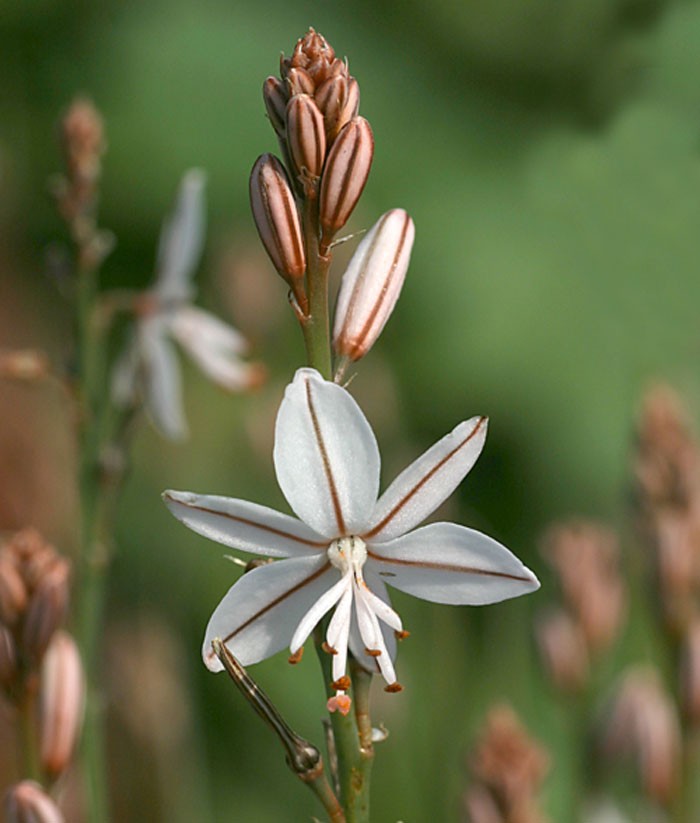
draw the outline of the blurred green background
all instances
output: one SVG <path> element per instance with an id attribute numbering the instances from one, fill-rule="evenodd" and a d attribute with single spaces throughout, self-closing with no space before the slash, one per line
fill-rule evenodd
<path id="1" fill-rule="evenodd" d="M 118 245 L 104 267 L 104 287 L 149 283 L 159 227 L 184 169 L 200 165 L 209 175 L 209 231 L 200 298 L 248 334 L 272 378 L 255 397 L 226 397 L 188 367 L 186 392 L 191 439 L 178 447 L 145 430 L 137 440 L 133 470 L 123 499 L 109 601 L 114 780 L 120 820 L 253 821 L 307 820 L 320 809 L 287 770 L 274 741 L 224 678 L 209 675 L 198 659 L 201 636 L 209 614 L 237 573 L 217 546 L 190 533 L 168 515 L 158 497 L 166 486 L 243 497 L 284 508 L 271 463 L 272 425 L 282 389 L 304 357 L 301 338 L 285 305 L 285 289 L 260 251 L 248 207 L 248 172 L 258 154 L 277 148 L 261 102 L 261 83 L 311 24 L 327 37 L 361 83 L 361 113 L 372 123 L 377 147 L 371 177 L 350 229 L 366 228 L 386 209 L 402 205 L 416 220 L 416 244 L 404 293 L 381 341 L 360 368 L 352 387 L 376 429 L 384 459 L 384 481 L 463 418 L 483 412 L 491 417 L 489 441 L 477 466 L 443 513 L 501 539 L 543 577 L 543 590 L 533 597 L 480 610 L 453 609 L 395 597 L 411 636 L 398 655 L 402 695 L 376 694 L 376 721 L 385 721 L 391 736 L 377 751 L 373 797 L 375 821 L 458 820 L 459 798 L 466 785 L 465 753 L 486 707 L 499 698 L 512 701 L 535 736 L 551 749 L 556 767 L 546 787 L 551 818 L 571 821 L 574 789 L 565 715 L 537 669 L 530 620 L 551 595 L 536 540 L 550 520 L 575 514 L 605 518 L 625 528 L 631 433 L 641 393 L 653 378 L 668 378 L 700 409 L 698 286 L 700 233 L 700 3 L 665 0 L 364 0 L 340 4 L 291 2 L 0 0 L 0 196 L 1 346 L 47 344 L 59 357 L 70 322 L 68 308 L 46 277 L 46 259 L 64 233 L 47 193 L 47 179 L 61 167 L 55 136 L 59 116 L 77 92 L 90 95 L 105 117 L 109 145 L 102 189 L 101 224 L 115 232 Z M 319 743 L 323 699 L 315 658 L 311 653 L 292 671 L 282 654 L 252 672 L 298 731 Z M 70 544 L 72 507 L 53 506 L 29 499 L 8 509 L 6 529 L 36 518 L 56 541 Z M 54 443 L 67 418 L 56 397 L 41 397 L 56 408 L 33 433 L 33 449 L 41 453 L 42 437 L 61 467 L 55 482 L 69 484 L 70 450 Z"/>

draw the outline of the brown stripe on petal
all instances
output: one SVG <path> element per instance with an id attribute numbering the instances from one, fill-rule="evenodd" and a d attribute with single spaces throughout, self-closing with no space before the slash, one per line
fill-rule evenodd
<path id="1" fill-rule="evenodd" d="M 273 527 L 261 524 L 253 520 L 232 514 L 222 512 L 202 506 L 184 503 L 166 495 L 167 499 L 193 510 L 225 518 L 244 525 L 256 528 L 267 533 L 285 538 L 297 543 L 307 546 L 311 548 L 325 550 L 327 546 L 327 542 L 322 542 L 312 541 L 302 537 L 297 536 Z"/>
<path id="2" fill-rule="evenodd" d="M 327 562 L 318 570 L 291 588 L 259 610 L 242 624 L 223 638 L 224 645 L 229 642 L 238 635 L 255 621 L 297 592 L 323 575 L 331 566 L 330 562 Z M 212 651 L 209 655 L 213 655 Z"/>
<path id="3" fill-rule="evenodd" d="M 389 558 L 375 553 L 367 546 L 367 556 L 377 561 L 383 563 L 393 564 L 406 567 L 415 568 L 420 568 L 438 571 L 455 572 L 484 576 L 488 576 L 517 581 L 528 582 L 532 579 L 527 576 L 522 576 L 508 573 L 450 564 L 442 564 L 425 561 L 401 559 L 402 558 Z"/>
<path id="4" fill-rule="evenodd" d="M 339 532 L 341 535 L 346 533 L 346 527 L 338 493 L 331 467 L 329 458 L 323 438 L 313 400 L 311 393 L 310 381 L 307 379 L 305 383 L 308 406 L 314 431 L 321 455 L 324 470 L 327 480 L 335 517 Z"/>
<path id="5" fill-rule="evenodd" d="M 465 445 L 467 445 L 486 423 L 487 417 L 481 416 L 472 431 L 451 451 L 430 470 L 393 508 L 372 530 L 360 536 L 363 540 L 367 540 L 379 533 L 401 510 L 430 479 L 451 460 L 453 456 L 459 452 Z"/>

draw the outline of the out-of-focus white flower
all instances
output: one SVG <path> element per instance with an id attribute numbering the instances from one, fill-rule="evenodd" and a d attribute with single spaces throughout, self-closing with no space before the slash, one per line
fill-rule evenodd
<path id="1" fill-rule="evenodd" d="M 399 691 L 393 664 L 397 639 L 406 635 L 400 618 L 390 605 L 385 582 L 404 592 L 438 603 L 477 605 L 496 602 L 535 590 L 539 585 L 535 576 L 510 551 L 482 533 L 449 522 L 415 528 L 451 494 L 476 461 L 485 440 L 487 418 L 477 416 L 460 424 L 401 473 L 378 500 L 380 457 L 374 434 L 358 405 L 344 388 L 324 380 L 314 369 L 300 369 L 286 391 L 276 422 L 274 460 L 279 486 L 300 520 L 253 503 L 224 497 L 169 491 L 163 497 L 172 513 L 194 531 L 228 546 L 261 555 L 289 559 L 262 565 L 240 577 L 218 606 L 207 627 L 203 650 L 204 663 L 214 672 L 223 667 L 211 648 L 213 639 L 220 638 L 243 665 L 258 662 L 289 645 L 293 660 L 298 659 L 304 642 L 325 614 L 335 607 L 326 632 L 326 648 L 333 656 L 332 667 L 336 696 L 329 701 L 329 709 L 350 710 L 346 666 L 348 649 L 366 669 L 382 673 L 389 691 Z"/>
<path id="2" fill-rule="evenodd" d="M 138 299 L 136 305 L 136 323 L 126 347 L 115 367 L 112 380 L 112 396 L 115 403 L 122 407 L 134 404 L 141 397 L 152 422 L 167 438 L 180 439 L 188 434 L 182 399 L 181 377 L 173 342 L 179 343 L 206 375 L 227 390 L 242 391 L 255 386 L 262 377 L 261 366 L 242 361 L 248 349 L 247 341 L 239 332 L 210 313 L 192 305 L 194 295 L 193 276 L 202 251 L 205 223 L 204 194 L 205 178 L 202 171 L 194 169 L 184 174 L 173 213 L 164 220 L 159 243 L 155 285 Z"/>

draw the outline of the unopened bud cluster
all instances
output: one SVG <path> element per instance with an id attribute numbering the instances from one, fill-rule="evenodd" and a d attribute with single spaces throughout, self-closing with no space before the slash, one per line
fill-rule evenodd
<path id="1" fill-rule="evenodd" d="M 545 750 L 530 736 L 513 710 L 507 704 L 491 708 L 482 732 L 471 755 L 469 766 L 472 778 L 471 784 L 463 799 L 463 820 L 467 823 L 546 823 L 546 818 L 541 810 L 538 795 L 543 781 L 549 768 L 549 757 Z"/>
<path id="2" fill-rule="evenodd" d="M 619 568 L 619 547 L 616 535 L 606 526 L 586 521 L 574 521 L 555 525 L 549 529 L 543 541 L 543 554 L 555 572 L 563 598 L 563 604 L 540 617 L 537 626 L 537 638 L 544 665 L 556 687 L 564 691 L 575 691 L 585 686 L 588 681 L 591 662 L 612 645 L 619 635 L 623 625 L 627 606 L 627 593 Z"/>
<path id="3" fill-rule="evenodd" d="M 602 750 L 615 764 L 622 758 L 626 758 L 635 766 L 644 794 L 651 800 L 662 805 L 672 804 L 680 783 L 681 743 L 681 731 L 675 706 L 662 684 L 659 674 L 652 668 L 640 667 L 629 669 L 619 683 L 605 719 L 602 735 Z"/>
<path id="4" fill-rule="evenodd" d="M 275 268 L 289 286 L 302 322 L 310 317 L 309 293 L 313 286 L 308 282 L 321 267 L 329 265 L 331 248 L 337 232 L 345 226 L 357 204 L 369 176 L 375 144 L 369 123 L 358 114 L 360 98 L 358 81 L 349 74 L 347 62 L 336 57 L 335 52 L 322 36 L 312 29 L 297 43 L 291 56 L 281 58 L 280 77 L 268 77 L 263 84 L 263 96 L 269 119 L 279 140 L 283 161 L 269 153 L 261 155 L 254 165 L 249 182 L 253 216 L 263 244 Z M 413 241 L 413 223 L 406 213 L 397 209 L 383 216 L 363 240 L 344 277 L 336 311 L 334 346 L 336 355 L 346 362 L 357 360 L 369 350 L 390 315 L 403 284 Z"/>
<path id="5" fill-rule="evenodd" d="M 70 566 L 67 560 L 59 554 L 33 529 L 26 529 L 15 534 L 0 547 L 0 687 L 10 701 L 19 706 L 38 699 L 38 724 L 40 761 L 45 775 L 50 778 L 58 776 L 69 764 L 82 718 L 84 694 L 82 667 L 76 643 L 68 633 L 60 629 L 68 608 Z"/>
<path id="6" fill-rule="evenodd" d="M 692 432 L 688 413 L 680 397 L 667 386 L 659 385 L 649 391 L 645 397 L 638 427 L 637 445 L 634 463 L 638 506 L 642 526 L 650 548 L 657 594 L 666 628 L 682 636 L 700 613 L 700 446 Z"/>

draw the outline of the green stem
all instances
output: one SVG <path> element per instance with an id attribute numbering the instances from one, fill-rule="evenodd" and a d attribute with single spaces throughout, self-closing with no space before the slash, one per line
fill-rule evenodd
<path id="1" fill-rule="evenodd" d="M 358 675 L 360 667 L 355 664 L 352 670 L 353 678 L 353 699 L 357 701 L 355 713 L 344 715 L 337 711 L 330 714 L 337 759 L 340 788 L 340 799 L 345 812 L 347 823 L 369 823 L 369 798 L 370 774 L 372 758 L 371 737 L 371 727 L 368 710 L 368 696 L 369 682 L 364 678 L 371 678 L 370 674 L 363 671 L 362 675 Z M 324 634 L 324 626 L 315 632 L 315 643 L 322 670 L 327 697 L 335 696 L 335 690 L 332 686 L 332 657 L 321 648 L 321 641 Z M 365 746 L 368 732 L 370 736 L 369 752 Z M 359 720 L 363 733 L 358 727 Z"/>
<path id="2" fill-rule="evenodd" d="M 19 707 L 21 742 L 21 775 L 22 779 L 30 779 L 39 782 L 41 778 L 41 770 L 38 746 L 35 712 L 35 692 L 25 694 Z"/>
<path id="3" fill-rule="evenodd" d="M 316 200 L 305 200 L 302 214 L 307 258 L 307 276 L 306 281 L 309 306 L 309 312 L 302 325 L 306 348 L 308 364 L 319 371 L 324 378 L 332 380 L 332 360 L 330 340 L 330 329 L 328 299 L 328 277 L 331 260 L 331 255 L 321 255 L 319 244 L 318 221 L 318 208 Z"/>
<path id="4" fill-rule="evenodd" d="M 104 348 L 94 321 L 98 291 L 97 270 L 93 267 L 79 265 L 77 275 L 77 340 L 80 382 L 79 388 L 80 464 L 81 535 L 80 582 L 77 601 L 77 634 L 87 681 L 87 704 L 81 751 L 88 817 L 92 823 L 108 823 L 109 819 L 101 691 L 98 652 L 102 630 L 109 527 L 107 515 L 109 508 L 103 495 L 104 489 L 100 463 L 106 417 L 106 408 L 103 361 Z"/>

